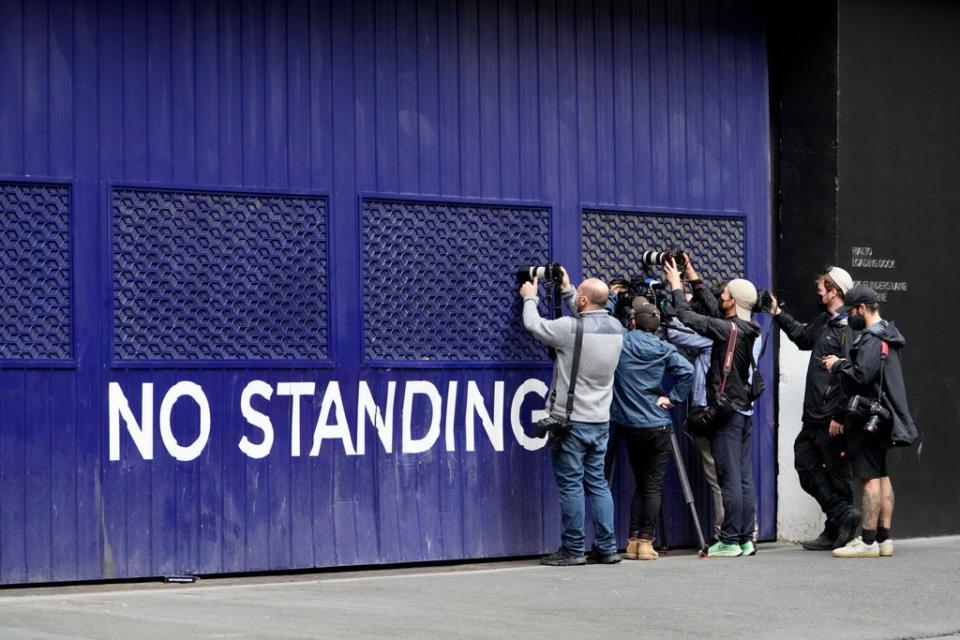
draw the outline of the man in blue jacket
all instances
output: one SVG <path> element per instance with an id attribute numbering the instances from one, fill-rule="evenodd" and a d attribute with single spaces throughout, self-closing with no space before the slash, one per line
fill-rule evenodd
<path id="1" fill-rule="evenodd" d="M 625 445 L 636 482 L 636 487 L 631 507 L 629 539 L 624 558 L 634 560 L 654 560 L 659 557 L 653 547 L 662 496 L 663 481 L 671 451 L 671 437 L 672 421 L 669 409 L 687 397 L 693 381 L 694 367 L 671 345 L 653 334 L 660 325 L 660 314 L 655 306 L 638 296 L 634 301 L 614 380 L 611 422 Z M 663 389 L 663 379 L 667 372 L 677 381 L 668 395 Z"/>

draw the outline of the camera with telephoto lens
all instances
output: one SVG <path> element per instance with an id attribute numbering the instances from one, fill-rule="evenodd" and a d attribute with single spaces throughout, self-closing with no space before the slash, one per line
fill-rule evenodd
<path id="1" fill-rule="evenodd" d="M 679 249 L 675 251 L 644 251 L 641 256 L 641 263 L 646 266 L 662 266 L 671 259 L 675 261 L 677 270 L 682 273 L 685 269 L 687 265 L 687 260 L 685 252 Z"/>
<path id="2" fill-rule="evenodd" d="M 516 276 L 518 285 L 538 279 L 542 282 L 561 282 L 563 278 L 563 273 L 561 265 L 556 262 L 551 262 L 544 266 L 524 266 L 517 270 Z"/>
<path id="3" fill-rule="evenodd" d="M 877 433 L 881 422 L 891 419 L 891 413 L 879 400 L 859 395 L 855 395 L 849 401 L 847 407 L 848 414 L 858 417 L 862 419 L 867 419 L 862 429 L 869 433 Z"/>
<path id="4" fill-rule="evenodd" d="M 761 289 L 757 291 L 757 300 L 753 308 L 754 312 L 765 312 L 769 313 L 772 307 L 773 301 L 772 295 L 770 291 L 765 289 Z"/>

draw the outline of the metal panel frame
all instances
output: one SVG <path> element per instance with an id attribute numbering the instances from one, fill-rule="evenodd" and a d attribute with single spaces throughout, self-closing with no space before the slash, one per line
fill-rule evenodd
<path id="1" fill-rule="evenodd" d="M 552 204 L 537 200 L 496 199 L 488 198 L 466 198 L 439 195 L 377 192 L 360 192 L 357 199 L 358 246 L 357 250 L 358 264 L 362 264 L 364 242 L 363 233 L 363 203 L 368 200 L 382 200 L 429 204 L 434 203 L 467 206 L 488 206 L 506 209 L 529 208 L 543 209 L 547 212 L 550 223 L 549 238 L 551 255 L 557 251 L 554 221 L 555 210 Z M 432 360 L 426 361 L 379 359 L 367 359 L 364 352 L 366 324 L 365 316 L 361 313 L 359 341 L 360 355 L 363 366 L 375 369 L 444 369 L 453 366 L 464 369 L 494 369 L 498 368 L 517 369 L 543 369 L 552 366 L 549 361 L 512 360 Z"/>
<path id="2" fill-rule="evenodd" d="M 111 369 L 226 369 L 233 368 L 252 369 L 317 368 L 328 369 L 334 367 L 337 360 L 332 300 L 336 289 L 331 287 L 331 243 L 330 238 L 333 218 L 331 200 L 327 191 L 315 190 L 286 190 L 257 187 L 253 188 L 177 184 L 118 181 L 105 181 L 102 195 L 105 206 L 105 247 L 103 267 L 103 284 L 109 307 L 106 312 L 112 320 L 105 337 L 106 361 Z M 113 264 L 114 257 L 113 216 L 113 193 L 119 189 L 253 196 L 323 197 L 326 203 L 326 219 L 327 239 L 325 244 L 326 262 L 326 279 L 325 284 L 328 294 L 326 303 L 328 323 L 327 350 L 330 357 L 324 360 L 172 360 L 138 360 L 134 361 L 118 360 L 114 357 L 113 345 L 115 336 L 114 315 Z"/>
<path id="3" fill-rule="evenodd" d="M 77 316 L 76 271 L 79 265 L 78 258 L 75 216 L 75 193 L 77 180 L 62 177 L 20 176 L 5 174 L 0 174 L 0 182 L 12 184 L 67 186 L 69 200 L 68 211 L 70 266 L 69 292 L 70 296 L 70 336 L 68 342 L 72 358 L 66 359 L 37 360 L 33 359 L 0 359 L 0 369 L 76 369 L 78 364 L 77 349 Z"/>

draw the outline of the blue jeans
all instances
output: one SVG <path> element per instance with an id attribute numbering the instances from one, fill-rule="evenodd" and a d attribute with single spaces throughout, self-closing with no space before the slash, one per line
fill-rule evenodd
<path id="1" fill-rule="evenodd" d="M 752 468 L 752 418 L 735 412 L 725 418 L 710 438 L 713 455 L 715 460 L 718 482 L 721 488 L 724 508 L 724 519 L 719 538 L 727 544 L 740 544 L 752 538 L 756 513 L 756 501 Z"/>
<path id="2" fill-rule="evenodd" d="M 561 539 L 563 547 L 575 554 L 583 554 L 585 550 L 584 531 L 585 508 L 584 489 L 589 497 L 596 535 L 595 545 L 603 555 L 617 552 L 616 539 L 614 529 L 614 510 L 612 496 L 604 474 L 604 461 L 609 434 L 609 423 L 592 423 L 572 422 L 569 430 L 556 448 L 551 448 L 553 467 L 559 494 L 563 528 Z"/>

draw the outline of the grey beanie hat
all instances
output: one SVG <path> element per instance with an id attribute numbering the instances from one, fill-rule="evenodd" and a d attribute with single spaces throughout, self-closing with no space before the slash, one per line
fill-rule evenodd
<path id="1" fill-rule="evenodd" d="M 751 311 L 757 300 L 757 292 L 755 286 L 748 280 L 738 278 L 730 281 L 727 285 L 727 290 L 734 300 L 736 304 L 736 312 L 738 317 L 749 322 L 751 318 Z"/>
<path id="2" fill-rule="evenodd" d="M 835 266 L 830 268 L 827 274 L 840 290 L 842 294 L 846 295 L 854 286 L 853 280 L 850 274 L 846 270 Z"/>

